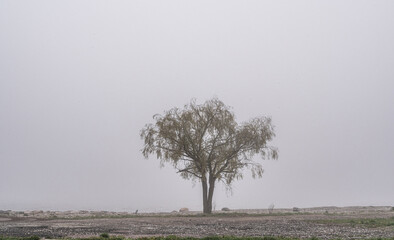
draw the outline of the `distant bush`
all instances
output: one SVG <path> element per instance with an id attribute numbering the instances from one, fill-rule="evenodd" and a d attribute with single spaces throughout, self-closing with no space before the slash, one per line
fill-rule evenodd
<path id="1" fill-rule="evenodd" d="M 187 208 L 182 208 L 178 211 L 182 213 L 189 212 L 189 209 Z"/>
<path id="2" fill-rule="evenodd" d="M 272 205 L 269 205 L 268 210 L 269 214 L 272 214 L 274 209 L 274 204 L 270 204 Z"/>
<path id="3" fill-rule="evenodd" d="M 224 207 L 220 210 L 225 211 L 230 211 L 230 209 L 226 207 Z"/>

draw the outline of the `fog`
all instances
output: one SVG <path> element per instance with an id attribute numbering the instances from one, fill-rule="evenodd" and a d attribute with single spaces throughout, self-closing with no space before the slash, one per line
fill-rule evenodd
<path id="1" fill-rule="evenodd" d="M 275 208 L 296 207 L 370 205 L 394 205 L 394 105 L 394 1 L 290 1 L 144 1 L 26 1 L 0 0 L 0 209 L 25 210 L 59 210 L 170 211 L 185 207 L 194 210 L 202 210 L 202 192 L 200 183 L 183 180 L 170 165 L 162 168 L 155 156 L 145 160 L 140 151 L 144 145 L 138 134 L 145 124 L 153 122 L 152 116 L 174 107 L 181 107 L 194 97 L 199 104 L 215 96 L 231 107 L 239 123 L 257 116 L 271 116 L 277 135 L 271 144 L 279 148 L 279 160 L 255 160 L 261 162 L 265 171 L 261 179 L 253 179 L 247 171 L 244 179 L 234 183 L 232 192 L 228 192 L 222 184 L 215 189 L 214 208 L 266 208 L 273 203 Z"/>

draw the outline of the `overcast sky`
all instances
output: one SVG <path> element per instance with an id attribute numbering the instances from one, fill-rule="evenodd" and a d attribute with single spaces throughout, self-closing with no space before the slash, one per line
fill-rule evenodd
<path id="1" fill-rule="evenodd" d="M 367 205 L 394 205 L 394 0 L 283 1 L 211 1 L 145 1 L 30 1 L 0 0 L 0 209 L 27 210 L 67 210 L 172 211 L 184 207 L 194 210 L 202 210 L 201 184 L 183 180 L 170 165 L 161 169 L 156 158 L 144 159 L 140 150 L 144 144 L 138 134 L 145 124 L 153 122 L 152 116 L 174 107 L 181 107 L 195 97 L 199 103 L 216 96 L 232 108 L 239 122 L 258 116 L 272 116 L 277 135 L 271 144 L 279 148 L 279 161 L 261 161 L 265 170 L 262 178 L 253 180 L 249 174 L 234 185 L 232 194 L 220 185 L 215 192 L 214 207 L 244 208 L 295 207 Z"/>

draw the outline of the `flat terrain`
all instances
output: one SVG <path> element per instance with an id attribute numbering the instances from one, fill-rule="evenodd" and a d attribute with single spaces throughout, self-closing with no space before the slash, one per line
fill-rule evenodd
<path id="1" fill-rule="evenodd" d="M 198 212 L 174 213 L 160 213 L 140 214 L 105 212 L 92 212 L 86 211 L 70 212 L 46 212 L 40 211 L 22 212 L 0 211 L 0 235 L 7 236 L 30 236 L 35 235 L 47 238 L 97 236 L 101 233 L 108 233 L 112 235 L 121 235 L 129 237 L 154 236 L 165 236 L 169 235 L 202 237 L 216 235 L 239 236 L 281 236 L 305 238 L 316 237 L 323 239 L 341 238 L 345 239 L 368 238 L 394 238 L 394 212 L 392 207 L 348 207 L 344 208 L 330 207 L 298 209 L 275 209 L 271 214 L 266 210 L 248 210 L 218 211 L 209 216 L 205 216 Z"/>

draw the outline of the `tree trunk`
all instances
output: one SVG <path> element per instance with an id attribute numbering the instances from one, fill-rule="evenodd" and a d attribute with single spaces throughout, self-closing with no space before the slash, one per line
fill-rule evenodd
<path id="1" fill-rule="evenodd" d="M 212 203 L 214 190 L 215 184 L 215 180 L 210 180 L 209 183 L 208 201 L 208 210 L 210 214 L 212 211 Z"/>
<path id="2" fill-rule="evenodd" d="M 202 180 L 203 199 L 203 213 L 207 214 L 211 214 L 212 212 L 212 204 L 214 189 L 215 183 L 215 179 L 211 179 L 210 177 L 209 182 L 209 189 L 208 187 L 208 183 L 206 179 L 202 179 L 201 182 Z"/>
<path id="3" fill-rule="evenodd" d="M 203 198 L 203 213 L 210 213 L 212 212 L 208 210 L 208 189 L 207 180 L 205 179 L 201 179 L 202 184 Z"/>

